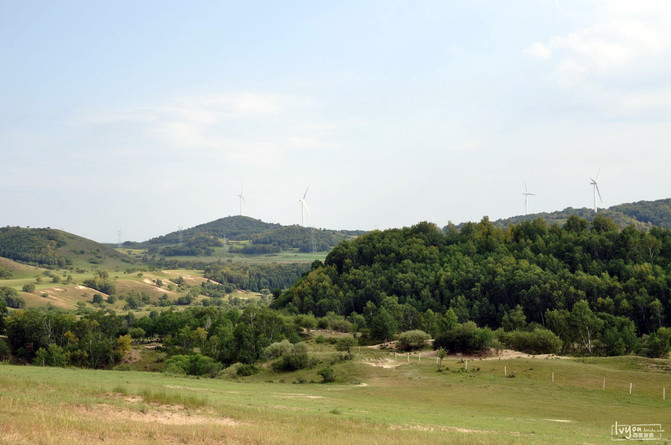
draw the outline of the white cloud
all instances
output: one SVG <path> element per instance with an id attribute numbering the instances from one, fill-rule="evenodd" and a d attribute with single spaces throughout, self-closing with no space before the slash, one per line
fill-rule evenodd
<path id="1" fill-rule="evenodd" d="M 86 128 L 88 133 L 99 142 L 95 146 L 114 148 L 118 153 L 119 147 L 136 147 L 139 151 L 170 150 L 175 153 L 188 152 L 190 156 L 201 155 L 240 161 L 252 165 L 268 165 L 281 156 L 298 151 L 331 149 L 338 146 L 331 141 L 336 126 L 322 122 L 311 101 L 305 98 L 282 95 L 268 95 L 245 92 L 179 97 L 162 104 L 90 113 L 72 120 L 76 126 Z"/>
<path id="2" fill-rule="evenodd" d="M 595 0 L 596 12 L 592 25 L 528 45 L 523 54 L 548 64 L 550 69 L 549 81 L 569 90 L 574 98 L 585 105 L 598 109 L 601 116 L 618 119 L 627 118 L 635 119 L 648 118 L 655 120 L 663 118 L 662 110 L 671 108 L 671 100 L 669 96 L 671 73 L 671 2 L 654 0 Z"/>
<path id="3" fill-rule="evenodd" d="M 546 60 L 550 58 L 552 51 L 549 47 L 542 43 L 538 42 L 531 45 L 524 50 L 524 54 L 530 57 L 542 60 Z"/>
<path id="4" fill-rule="evenodd" d="M 671 2 L 651 0 L 634 1 L 626 0 L 597 0 L 598 14 L 594 24 L 586 28 L 550 38 L 547 42 L 535 42 L 525 49 L 524 54 L 543 60 L 551 60 L 555 62 L 555 76 L 561 83 L 570 84 L 601 76 L 623 75 L 632 71 L 639 72 L 656 68 L 659 64 L 659 58 L 668 56 L 671 52 Z"/>

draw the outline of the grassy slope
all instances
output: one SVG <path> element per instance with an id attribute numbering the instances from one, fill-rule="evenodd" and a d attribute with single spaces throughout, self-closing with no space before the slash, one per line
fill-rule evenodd
<path id="1" fill-rule="evenodd" d="M 208 443 L 213 442 L 292 444 L 299 443 L 352 444 L 503 443 L 608 443 L 611 423 L 661 423 L 668 430 L 671 423 L 671 401 L 661 401 L 661 386 L 671 387 L 668 363 L 628 357 L 581 360 L 519 359 L 469 362 L 470 372 L 462 372 L 463 364 L 454 359 L 444 361 L 449 370 L 438 374 L 434 360 L 394 360 L 391 354 L 365 348 L 354 360 L 336 364 L 337 384 L 291 384 L 296 378 L 317 379 L 317 368 L 290 374 L 276 374 L 266 370 L 242 382 L 171 377 L 149 373 L 0 366 L 0 440 L 14 443 L 61 442 L 163 443 L 168 442 Z M 400 365 L 392 369 L 370 366 L 383 363 Z M 628 381 L 634 382 L 634 394 L 628 395 Z M 503 366 L 516 378 L 503 377 Z M 601 390 L 602 378 L 607 378 L 607 391 Z M 555 383 L 551 382 L 551 372 L 555 372 Z M 666 369 L 651 368 L 656 363 Z"/>
<path id="2" fill-rule="evenodd" d="M 87 269 L 96 269 L 112 271 L 124 269 L 133 265 L 134 260 L 110 247 L 82 237 L 67 232 L 59 231 L 62 238 L 67 244 L 57 249 L 57 253 L 69 257 L 73 262 L 72 266 L 76 268 Z"/>

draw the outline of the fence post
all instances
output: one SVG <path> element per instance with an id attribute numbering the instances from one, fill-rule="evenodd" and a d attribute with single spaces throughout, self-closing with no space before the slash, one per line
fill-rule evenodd
<path id="1" fill-rule="evenodd" d="M 663 389 L 663 400 L 665 400 L 665 386 Z"/>
<path id="2" fill-rule="evenodd" d="M 556 381 L 555 380 L 555 375 L 553 371 L 552 373 L 552 382 Z"/>
<path id="3" fill-rule="evenodd" d="M 632 393 L 632 388 L 633 384 L 631 383 L 630 382 L 629 392 L 630 396 Z"/>
<path id="4" fill-rule="evenodd" d="M 410 355 L 408 351 L 407 356 L 407 362 L 411 361 L 409 359 L 409 355 Z"/>
<path id="5" fill-rule="evenodd" d="M 604 376 L 603 382 L 603 386 L 602 389 L 605 390 L 606 381 Z"/>
<path id="6" fill-rule="evenodd" d="M 504 376 L 507 376 L 507 366 L 504 366 Z"/>
<path id="7" fill-rule="evenodd" d="M 469 369 L 468 368 L 468 360 L 466 360 L 465 363 L 465 370 Z"/>

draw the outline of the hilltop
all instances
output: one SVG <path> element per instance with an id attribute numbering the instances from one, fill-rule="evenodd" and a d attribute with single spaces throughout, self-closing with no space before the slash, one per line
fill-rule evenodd
<path id="1" fill-rule="evenodd" d="M 621 229 L 631 225 L 641 228 L 649 229 L 653 226 L 669 229 L 671 228 L 671 198 L 652 201 L 641 201 L 616 205 L 606 209 L 599 209 L 598 213 L 608 217 Z M 577 216 L 590 222 L 594 221 L 595 213 L 591 208 L 574 208 L 570 207 L 563 210 L 547 213 L 548 212 L 517 216 L 491 221 L 494 226 L 501 228 L 505 228 L 512 224 L 518 224 L 524 221 L 531 221 L 540 217 L 544 219 L 548 225 L 556 224 L 563 225 L 570 216 Z"/>
<path id="2" fill-rule="evenodd" d="M 51 268 L 61 268 L 65 267 L 111 269 L 119 268 L 134 263 L 132 259 L 110 247 L 96 242 L 64 231 L 47 228 L 36 228 L 2 227 L 0 231 L 0 257 L 37 266 Z"/>
<path id="3" fill-rule="evenodd" d="M 225 247 L 227 252 L 250 255 L 273 254 L 290 251 L 305 252 L 326 252 L 345 240 L 361 235 L 364 231 L 317 229 L 297 225 L 285 226 L 275 223 L 269 223 L 246 216 L 230 216 L 194 227 L 160 236 L 141 243 L 127 242 L 122 245 L 130 249 L 148 249 L 150 253 L 169 257 L 184 256 L 213 257 L 217 251 Z M 224 247 L 224 241 L 231 243 Z"/>

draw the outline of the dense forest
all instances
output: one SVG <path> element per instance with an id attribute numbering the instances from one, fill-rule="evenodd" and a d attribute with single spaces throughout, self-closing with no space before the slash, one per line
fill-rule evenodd
<path id="1" fill-rule="evenodd" d="M 671 285 L 671 230 L 658 228 L 645 231 L 631 226 L 621 230 L 607 217 L 599 215 L 591 222 L 572 215 L 563 227 L 556 225 L 548 226 L 542 218 L 503 229 L 496 228 L 486 217 L 479 223 L 468 223 L 458 230 L 452 225 L 441 230 L 432 224 L 424 223 L 408 228 L 374 232 L 354 240 L 341 243 L 327 257 L 323 265 L 315 268 L 273 302 L 273 307 L 295 313 L 313 313 L 320 317 L 330 312 L 346 316 L 361 314 L 371 320 L 383 313 L 393 321 L 396 332 L 414 329 L 425 329 L 426 313 L 433 319 L 449 311 L 461 323 L 470 322 L 496 329 L 515 316 L 525 319 L 524 326 L 548 327 L 569 346 L 581 331 L 568 326 L 581 316 L 590 335 L 584 345 L 591 353 L 593 341 L 608 335 L 613 342 L 624 343 L 627 350 L 635 348 L 630 335 L 655 335 L 671 323 L 670 289 Z"/>

